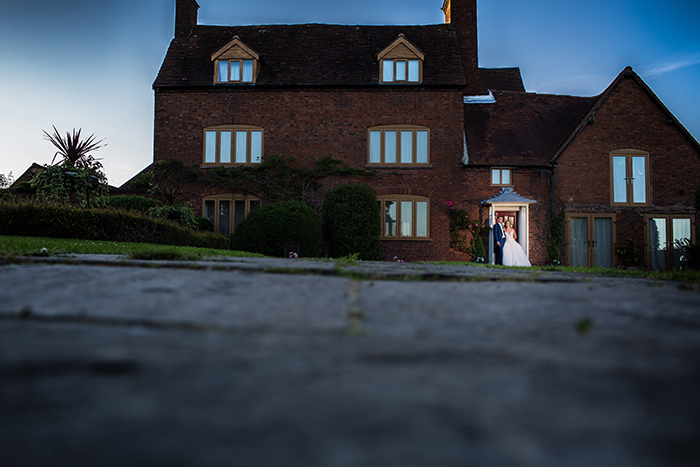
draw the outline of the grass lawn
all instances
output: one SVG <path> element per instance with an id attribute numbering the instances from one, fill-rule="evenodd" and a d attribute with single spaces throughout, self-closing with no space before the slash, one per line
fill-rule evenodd
<path id="1" fill-rule="evenodd" d="M 17 256 L 75 254 L 100 254 L 125 255 L 135 259 L 172 260 L 196 260 L 208 257 L 220 256 L 239 257 L 265 257 L 259 254 L 237 251 L 138 243 L 61 239 L 37 237 L 0 236 L 0 256 Z M 637 277 L 655 281 L 673 281 L 700 284 L 700 270 L 670 271 L 633 271 L 597 268 L 593 269 L 549 266 L 543 267 L 535 266 L 531 268 L 516 268 L 527 270 L 559 271 L 595 274 L 607 277 Z M 355 256 L 340 258 L 336 262 L 352 264 L 357 261 Z M 436 262 L 435 264 L 472 265 L 475 263 Z M 482 267 L 512 269 L 504 266 L 480 265 Z"/>
<path id="2" fill-rule="evenodd" d="M 204 257 L 219 256 L 250 257 L 263 257 L 259 254 L 237 251 L 164 245 L 121 242 L 99 241 L 37 237 L 0 236 L 0 255 L 18 255 L 22 256 L 35 255 L 80 254 L 97 254 L 128 255 L 134 258 L 143 259 L 200 259 Z"/>
<path id="3" fill-rule="evenodd" d="M 632 270 L 597 268 L 584 268 L 560 266 L 543 266 L 521 267 L 512 267 L 488 264 L 481 264 L 480 267 L 499 269 L 506 269 L 510 270 L 515 269 L 534 271 L 557 271 L 579 273 L 594 274 L 605 277 L 616 277 L 643 278 L 654 281 L 674 281 L 692 283 L 700 283 L 700 270 L 665 271 Z M 475 263 L 463 263 L 443 261 L 436 264 L 450 264 L 454 265 L 471 264 Z"/>

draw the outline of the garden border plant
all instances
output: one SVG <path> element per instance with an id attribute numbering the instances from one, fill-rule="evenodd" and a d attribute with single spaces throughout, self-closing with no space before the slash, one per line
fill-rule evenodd
<path id="1" fill-rule="evenodd" d="M 251 212 L 236 228 L 231 236 L 231 249 L 253 252 L 275 257 L 284 257 L 289 254 L 288 245 L 294 244 L 293 250 L 298 256 L 309 257 L 317 257 L 321 255 L 322 238 L 321 221 L 313 209 L 305 203 L 298 201 L 284 201 L 265 205 Z"/>
<path id="2" fill-rule="evenodd" d="M 5 221 L 0 224 L 0 235 L 29 236 L 118 241 L 228 249 L 230 245 L 228 237 L 210 232 L 196 232 L 174 223 L 141 214 L 110 209 L 86 209 L 56 204 L 10 203 L 0 202 L 0 216 Z"/>
<path id="3" fill-rule="evenodd" d="M 324 235 L 327 241 L 330 257 L 343 257 L 354 254 L 363 260 L 379 260 L 382 255 L 379 238 L 381 231 L 381 218 L 377 206 L 378 202 L 374 191 L 366 185 L 347 183 L 336 187 L 327 194 L 323 204 L 323 225 Z"/>
<path id="4" fill-rule="evenodd" d="M 480 262 L 487 262 L 483 241 L 484 236 L 486 236 L 490 230 L 490 226 L 481 221 L 472 219 L 471 215 L 464 208 L 457 208 L 455 204 L 451 201 L 447 201 L 446 204 L 451 221 L 449 231 L 450 231 L 451 245 L 454 249 L 467 253 L 471 256 L 473 261 Z M 464 231 L 472 235 L 470 239 Z"/>

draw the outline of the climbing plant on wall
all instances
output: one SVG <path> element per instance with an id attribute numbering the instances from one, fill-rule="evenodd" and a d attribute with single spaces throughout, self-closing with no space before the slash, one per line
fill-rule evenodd
<path id="1" fill-rule="evenodd" d="M 485 259 L 485 252 L 483 244 L 483 237 L 487 235 L 490 228 L 482 221 L 474 219 L 471 216 L 465 209 L 459 208 L 451 201 L 447 201 L 446 206 L 451 219 L 450 230 L 451 246 L 457 250 L 470 254 L 473 260 Z"/>

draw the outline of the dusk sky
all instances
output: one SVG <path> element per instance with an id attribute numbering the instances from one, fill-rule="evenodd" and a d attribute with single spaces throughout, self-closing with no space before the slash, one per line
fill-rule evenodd
<path id="1" fill-rule="evenodd" d="M 0 174 L 19 176 L 33 163 L 50 164 L 55 151 L 41 132 L 55 125 L 62 134 L 80 127 L 86 136 L 94 133 L 108 145 L 93 155 L 102 159 L 110 184 L 118 186 L 152 162 L 153 126 L 153 96 L 152 85 L 174 32 L 174 0 L 0 0 Z M 700 0 L 589 0 L 585 2 L 567 2 L 559 0 L 482 0 L 478 3 L 479 59 L 480 67 L 520 67 L 528 92 L 590 96 L 600 94 L 626 66 L 631 66 L 696 138 L 700 138 Z M 296 23 L 371 24 L 431 24 L 444 22 L 441 0 L 355 0 L 349 3 L 329 0 L 199 0 L 199 24 L 232 25 Z"/>

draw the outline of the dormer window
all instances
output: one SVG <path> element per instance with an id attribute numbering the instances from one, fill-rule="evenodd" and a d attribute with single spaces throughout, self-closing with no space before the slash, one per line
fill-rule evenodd
<path id="1" fill-rule="evenodd" d="M 380 69 L 381 83 L 388 84 L 418 84 L 422 82 L 423 76 L 423 70 L 424 54 L 409 42 L 403 34 L 400 34 L 398 38 L 391 44 L 379 53 L 377 57 L 380 65 Z"/>
<path id="2" fill-rule="evenodd" d="M 211 60 L 215 62 L 214 77 L 214 83 L 251 84 L 255 83 L 260 67 L 259 55 L 254 51 L 241 42 L 237 35 L 233 40 L 214 54 L 212 55 Z"/>
<path id="3" fill-rule="evenodd" d="M 253 74 L 254 64 L 253 60 L 220 60 L 218 63 L 218 69 L 217 82 L 223 83 L 228 82 L 232 82 L 253 83 Z"/>
<path id="4" fill-rule="evenodd" d="M 396 83 L 403 82 L 416 83 L 420 82 L 420 60 L 382 60 L 382 70 L 383 82 L 388 83 L 394 82 Z"/>

